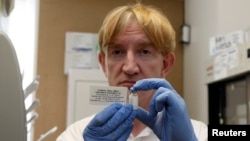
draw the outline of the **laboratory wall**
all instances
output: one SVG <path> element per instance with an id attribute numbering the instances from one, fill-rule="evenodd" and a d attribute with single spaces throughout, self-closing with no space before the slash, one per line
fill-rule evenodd
<path id="1" fill-rule="evenodd" d="M 206 62 L 209 58 L 209 39 L 214 36 L 226 34 L 238 30 L 242 30 L 249 29 L 250 25 L 250 19 L 248 14 L 250 11 L 249 7 L 250 1 L 248 0 L 241 0 L 237 1 L 233 0 L 185 0 L 185 23 L 191 25 L 191 41 L 189 45 L 184 45 L 184 63 L 184 85 L 183 94 L 189 109 L 191 117 L 208 123 L 208 94 L 206 82 L 205 77 L 205 67 Z"/>
<path id="2" fill-rule="evenodd" d="M 78 32 L 86 32 L 97 33 L 104 18 L 108 11 L 117 6 L 136 2 L 136 0 L 81 0 L 40 0 L 38 33 L 37 68 L 37 75 L 40 75 L 40 82 L 39 87 L 36 93 L 37 98 L 40 99 L 41 105 L 37 110 L 39 117 L 36 121 L 34 129 L 34 139 L 38 139 L 40 135 L 55 126 L 59 127 L 57 131 L 46 140 L 54 141 L 59 134 L 66 128 L 66 118 L 67 96 L 67 75 L 64 74 L 65 35 L 65 33 L 69 31 Z M 142 3 L 151 4 L 160 7 L 167 15 L 175 28 L 177 35 L 176 62 L 174 68 L 167 78 L 181 95 L 183 95 L 183 48 L 180 42 L 181 32 L 181 27 L 183 23 L 184 15 L 184 0 L 143 0 Z"/>

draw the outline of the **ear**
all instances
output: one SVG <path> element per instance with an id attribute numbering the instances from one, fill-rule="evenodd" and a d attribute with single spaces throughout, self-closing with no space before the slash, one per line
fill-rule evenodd
<path id="1" fill-rule="evenodd" d="M 171 70 L 175 62 L 175 56 L 173 52 L 172 52 L 164 56 L 163 57 L 163 64 L 162 73 L 162 77 L 163 75 L 164 79 Z"/>
<path id="2" fill-rule="evenodd" d="M 107 71 L 105 65 L 106 67 L 105 62 L 105 54 L 100 52 L 99 52 L 98 56 L 99 64 L 100 64 L 105 75 L 106 76 L 107 76 L 107 72 L 105 71 Z"/>

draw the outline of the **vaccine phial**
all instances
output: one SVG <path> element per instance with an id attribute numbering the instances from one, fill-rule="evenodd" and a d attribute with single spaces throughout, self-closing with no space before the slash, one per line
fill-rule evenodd
<path id="1" fill-rule="evenodd" d="M 132 91 L 129 96 L 129 104 L 132 104 L 133 105 L 133 109 L 137 109 L 138 107 L 138 95 L 135 91 L 134 94 Z"/>

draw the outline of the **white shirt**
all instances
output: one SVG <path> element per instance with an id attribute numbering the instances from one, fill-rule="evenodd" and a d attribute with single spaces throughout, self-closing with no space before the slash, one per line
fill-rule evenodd
<path id="1" fill-rule="evenodd" d="M 83 131 L 84 129 L 94 116 L 93 114 L 92 116 L 85 118 L 76 122 L 72 124 L 63 132 L 57 137 L 56 141 L 84 141 L 83 138 Z M 202 122 L 195 120 L 191 119 L 192 124 L 196 135 L 198 139 L 198 141 L 207 141 L 208 139 L 208 132 L 207 125 Z M 151 129 L 147 127 L 141 133 L 135 137 L 131 134 L 128 139 L 127 141 L 160 141 L 156 135 L 155 135 Z"/>

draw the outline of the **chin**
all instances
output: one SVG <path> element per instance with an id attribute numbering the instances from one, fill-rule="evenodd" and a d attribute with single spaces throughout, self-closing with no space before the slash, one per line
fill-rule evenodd
<path id="1" fill-rule="evenodd" d="M 121 87 L 127 87 L 129 89 L 133 86 L 131 85 L 118 85 Z"/>
<path id="2" fill-rule="evenodd" d="M 116 85 L 122 87 L 127 87 L 129 89 L 135 84 L 133 83 L 123 83 Z"/>

